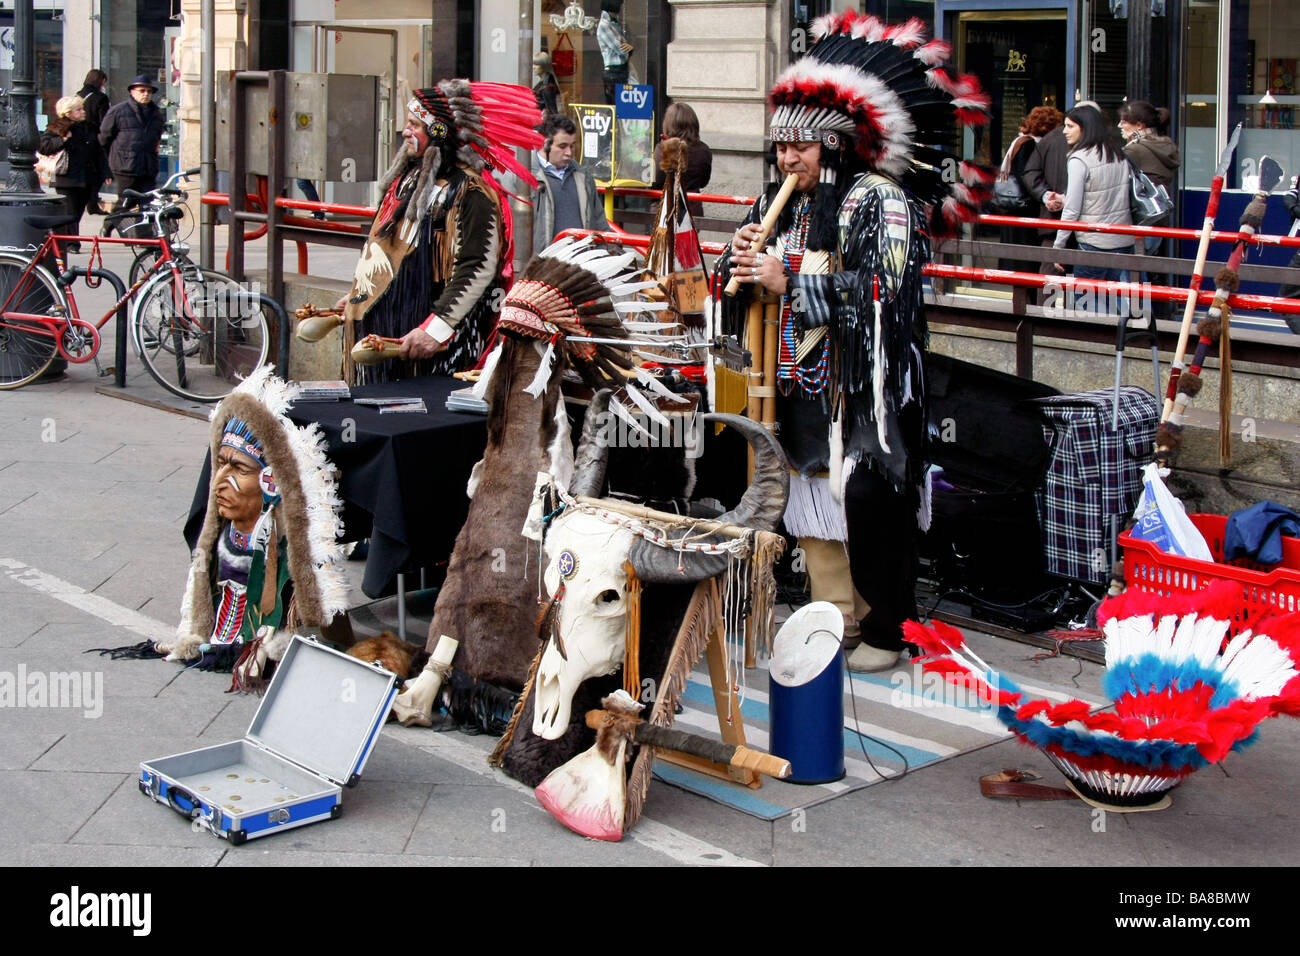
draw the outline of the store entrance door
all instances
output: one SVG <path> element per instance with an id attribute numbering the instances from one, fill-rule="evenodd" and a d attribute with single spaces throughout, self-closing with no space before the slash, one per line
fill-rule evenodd
<path id="1" fill-rule="evenodd" d="M 975 11 L 958 13 L 955 35 L 958 60 L 964 72 L 975 74 L 992 98 L 992 121 L 986 132 L 977 137 L 973 152 L 979 161 L 997 166 L 1028 112 L 1038 105 L 1051 105 L 1064 111 L 1067 100 L 1067 64 L 1070 57 L 1066 10 Z"/>

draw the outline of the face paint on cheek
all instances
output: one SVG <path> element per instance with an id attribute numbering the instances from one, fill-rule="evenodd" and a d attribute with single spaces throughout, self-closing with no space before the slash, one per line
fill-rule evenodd
<path id="1" fill-rule="evenodd" d="M 228 474 L 225 479 L 237 493 L 241 493 L 242 491 L 237 481 L 236 477 L 232 474 Z"/>

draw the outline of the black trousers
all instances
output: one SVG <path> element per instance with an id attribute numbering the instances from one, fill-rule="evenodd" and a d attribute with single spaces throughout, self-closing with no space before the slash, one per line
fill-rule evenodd
<path id="1" fill-rule="evenodd" d="M 603 85 L 606 104 L 615 105 L 616 93 L 616 85 L 627 83 L 630 75 L 629 64 L 625 63 L 611 67 L 605 67 L 603 71 Z"/>
<path id="2" fill-rule="evenodd" d="M 904 642 L 901 627 L 904 621 L 916 618 L 915 585 L 917 573 L 917 524 L 915 495 L 895 492 L 890 483 L 864 462 L 856 468 L 850 478 L 845 493 L 845 505 L 849 536 L 849 561 L 854 587 L 872 609 L 861 623 L 861 634 L 863 642 L 883 650 L 903 650 Z"/>
<path id="3" fill-rule="evenodd" d="M 57 187 L 56 191 L 64 197 L 68 214 L 77 216 L 72 228 L 63 230 L 68 233 L 81 233 L 81 219 L 87 206 L 97 198 L 98 189 L 93 187 Z"/>
<path id="4" fill-rule="evenodd" d="M 123 194 L 124 189 L 129 189 L 143 193 L 151 190 L 155 187 L 156 176 L 136 176 L 114 172 L 113 177 L 114 185 L 118 195 L 118 200 L 112 212 L 122 212 L 137 205 L 136 200 L 128 200 Z"/>

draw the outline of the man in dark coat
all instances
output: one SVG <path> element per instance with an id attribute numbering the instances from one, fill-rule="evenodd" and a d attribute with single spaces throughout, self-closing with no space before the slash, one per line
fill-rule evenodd
<path id="1" fill-rule="evenodd" d="M 99 165 L 105 172 L 105 180 L 109 168 L 107 158 L 98 142 L 98 138 L 104 117 L 109 108 L 110 103 L 109 98 L 104 91 L 108 78 L 106 73 L 98 69 L 92 69 L 87 72 L 82 88 L 75 94 L 82 98 L 86 116 L 85 125 L 95 149 L 101 154 Z M 100 204 L 97 195 L 99 183 L 95 183 L 91 201 L 86 208 L 92 214 L 101 215 L 107 212 Z"/>
<path id="2" fill-rule="evenodd" d="M 158 149 L 165 124 L 164 114 L 151 100 L 157 88 L 147 75 L 136 76 L 129 89 L 130 98 L 112 107 L 105 116 L 100 129 L 99 142 L 108 152 L 109 164 L 119 199 L 113 211 L 120 212 L 136 204 L 123 196 L 126 189 L 144 192 L 154 189 L 159 167 Z"/>

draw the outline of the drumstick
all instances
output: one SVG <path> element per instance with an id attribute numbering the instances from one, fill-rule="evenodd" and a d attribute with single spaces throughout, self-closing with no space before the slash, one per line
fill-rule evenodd
<path id="1" fill-rule="evenodd" d="M 763 249 L 785 205 L 794 191 L 798 180 L 798 174 L 791 173 L 783 183 L 761 223 L 760 234 L 750 245 L 749 253 L 754 254 Z M 725 289 L 725 294 L 730 297 L 735 295 L 740 286 L 739 276 L 733 276 Z"/>

